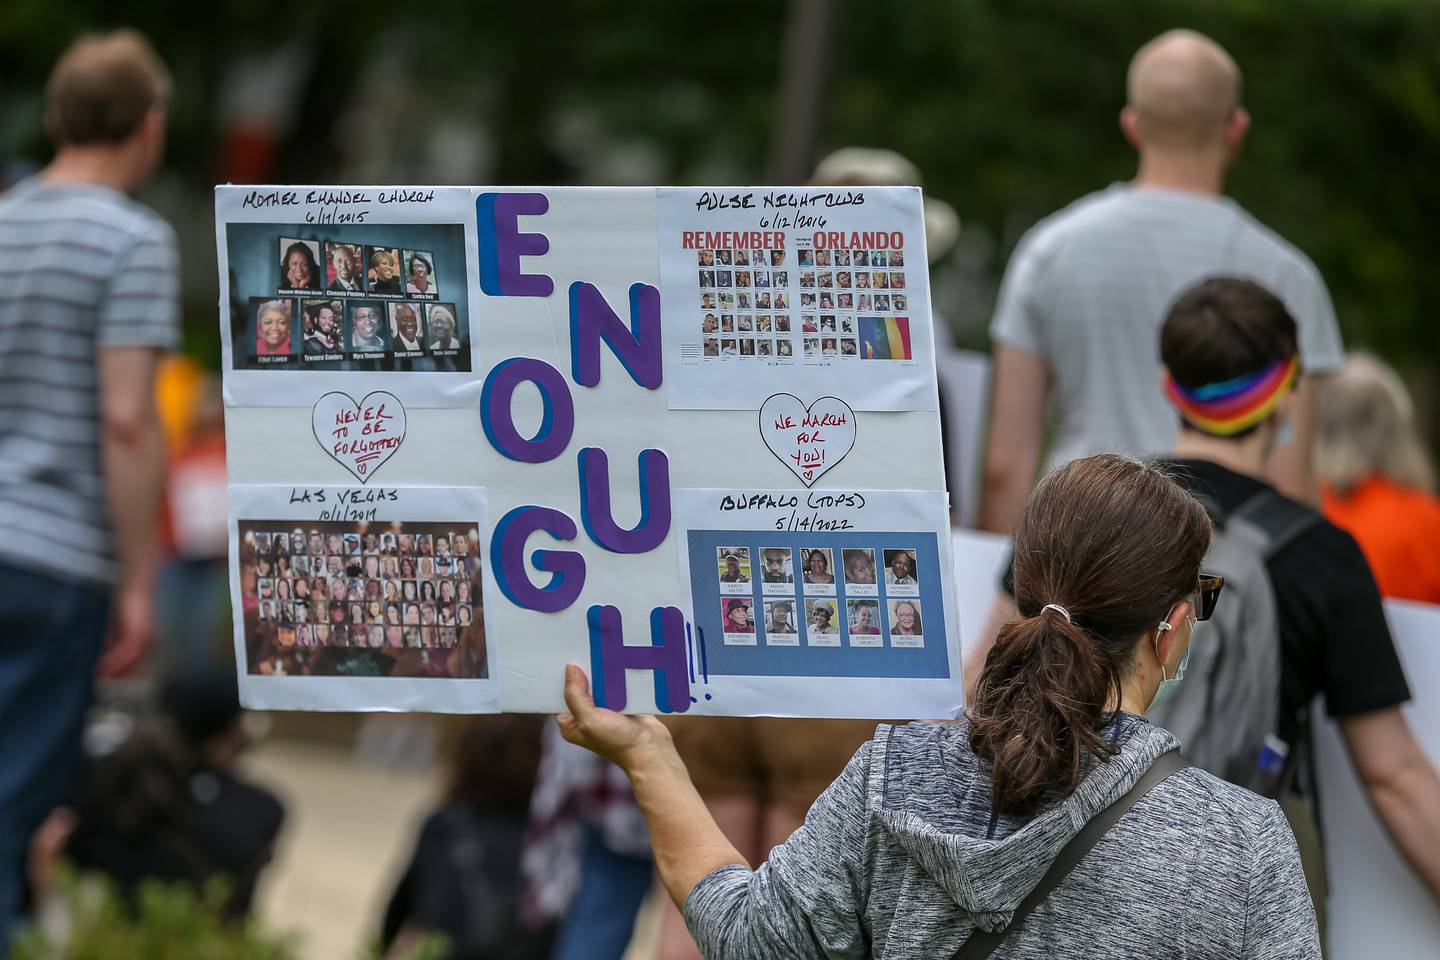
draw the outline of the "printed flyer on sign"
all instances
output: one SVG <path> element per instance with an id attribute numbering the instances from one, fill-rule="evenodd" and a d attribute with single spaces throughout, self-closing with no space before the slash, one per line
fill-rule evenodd
<path id="1" fill-rule="evenodd" d="M 694 616 L 694 642 L 702 679 L 727 678 L 729 699 L 785 700 L 791 714 L 810 716 L 831 716 L 835 696 L 867 698 L 863 678 L 904 678 L 916 698 L 936 697 L 939 707 L 954 706 L 950 678 L 959 676 L 958 636 L 951 595 L 951 556 L 948 526 L 934 523 L 946 506 L 943 495 L 906 491 L 676 490 L 676 522 L 685 534 L 678 544 Z"/>
<path id="2" fill-rule="evenodd" d="M 484 491 L 464 488 L 321 486 L 232 486 L 231 505 L 237 652 L 247 699 L 263 705 L 269 690 L 291 695 L 298 690 L 343 710 L 367 701 L 382 683 L 386 699 L 407 698 L 413 709 L 495 710 L 498 704 L 484 622 L 485 596 L 480 532 L 486 520 Z"/>
<path id="3" fill-rule="evenodd" d="M 840 189 L 675 188 L 658 190 L 663 299 L 667 330 L 666 363 L 672 382 L 670 401 L 673 408 L 752 409 L 774 392 L 829 392 L 842 380 L 849 390 L 846 400 L 857 410 L 933 410 L 936 401 L 929 387 L 934 364 L 922 207 L 918 188 L 854 188 Z"/>
<path id="4" fill-rule="evenodd" d="M 474 219 L 470 191 L 464 188 L 404 189 L 255 189 L 217 194 L 223 310 L 228 316 L 223 345 L 227 389 L 235 400 L 247 403 L 284 405 L 319 388 L 338 389 L 361 378 L 341 374 L 362 374 L 366 386 L 400 390 L 411 404 L 444 403 L 471 382 L 475 366 L 471 320 L 473 242 L 467 240 L 467 224 Z"/>
<path id="5" fill-rule="evenodd" d="M 556 712 L 566 663 L 582 665 L 602 706 L 633 712 L 893 718 L 952 718 L 963 704 L 949 554 L 940 548 L 948 524 L 918 191 L 906 188 L 768 191 L 742 212 L 695 202 L 731 189 L 249 186 L 217 188 L 235 654 L 244 704 L 270 709 Z M 710 312 L 721 344 L 705 357 Z"/>

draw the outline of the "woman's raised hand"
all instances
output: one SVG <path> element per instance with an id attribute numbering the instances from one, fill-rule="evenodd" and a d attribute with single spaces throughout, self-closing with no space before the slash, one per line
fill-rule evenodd
<path id="1" fill-rule="evenodd" d="M 638 763 L 652 754 L 661 755 L 672 754 L 674 749 L 669 732 L 654 716 L 627 715 L 597 706 L 591 694 L 589 680 L 580 667 L 569 663 L 565 669 L 564 697 L 570 712 L 557 715 L 556 719 L 562 734 L 569 742 L 584 747 L 617 764 L 628 772 Z"/>

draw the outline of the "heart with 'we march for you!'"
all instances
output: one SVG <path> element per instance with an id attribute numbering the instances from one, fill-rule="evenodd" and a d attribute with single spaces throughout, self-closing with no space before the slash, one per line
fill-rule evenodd
<path id="1" fill-rule="evenodd" d="M 781 393 L 770 396 L 760 408 L 759 426 L 762 437 L 770 451 L 796 475 L 808 488 L 850 452 L 855 442 L 856 428 L 854 412 L 846 402 L 834 397 L 822 397 L 807 406 L 799 398 L 789 394 Z"/>
<path id="2" fill-rule="evenodd" d="M 312 413 L 312 426 L 316 439 L 331 457 L 344 466 L 363 484 L 395 452 L 403 441 L 406 429 L 406 412 L 398 398 L 386 391 L 374 391 L 358 403 L 346 393 L 336 391 L 324 395 L 315 404 Z"/>

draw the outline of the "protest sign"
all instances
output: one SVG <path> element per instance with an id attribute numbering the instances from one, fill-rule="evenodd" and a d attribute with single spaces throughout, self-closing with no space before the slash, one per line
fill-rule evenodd
<path id="1" fill-rule="evenodd" d="M 920 192 L 914 189 L 218 187 L 217 207 L 236 645 L 244 702 L 274 709 L 558 710 L 564 663 L 583 665 L 602 704 L 631 711 L 877 717 L 952 717 L 962 700 Z"/>

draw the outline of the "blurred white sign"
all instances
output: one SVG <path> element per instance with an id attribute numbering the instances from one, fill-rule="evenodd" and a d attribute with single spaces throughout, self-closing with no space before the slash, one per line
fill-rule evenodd
<path id="1" fill-rule="evenodd" d="M 1328 955 L 1334 960 L 1363 960 L 1382 955 L 1388 960 L 1431 960 L 1440 954 L 1440 909 L 1401 859 L 1373 813 L 1356 778 L 1337 725 L 1322 715 L 1316 725 L 1316 751 L 1330 888 Z M 1384 605 L 1414 699 L 1403 709 L 1409 724 L 1433 765 L 1440 766 L 1440 607 L 1392 599 Z M 1377 932 L 1383 931 L 1383 948 L 1377 950 Z"/>

